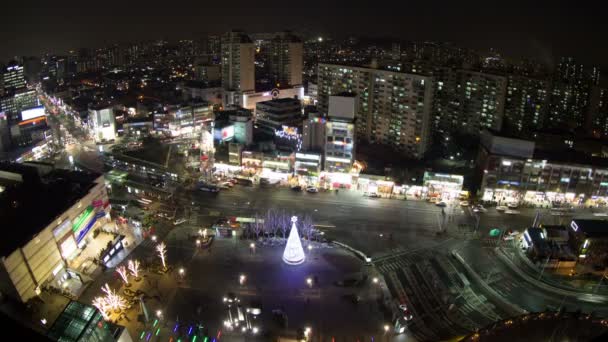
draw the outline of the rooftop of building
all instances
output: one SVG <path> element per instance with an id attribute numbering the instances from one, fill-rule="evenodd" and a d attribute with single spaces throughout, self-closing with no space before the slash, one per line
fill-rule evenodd
<path id="1" fill-rule="evenodd" d="M 495 322 L 482 329 L 475 331 L 459 341 L 491 341 L 495 342 L 508 341 L 548 341 L 552 340 L 567 341 L 604 341 L 608 335 L 608 325 L 606 320 L 597 319 L 589 315 L 578 312 L 543 312 L 539 313 L 531 313 Z"/>
<path id="2" fill-rule="evenodd" d="M 588 237 L 595 238 L 608 238 L 608 220 L 590 219 L 574 219 L 572 226 L 576 226 L 576 232 L 580 231 Z"/>
<path id="3" fill-rule="evenodd" d="M 71 301 L 54 323 L 46 335 L 56 341 L 76 342 L 77 341 L 87 341 L 91 339 L 103 341 L 110 340 L 115 340 L 118 331 L 124 328 L 111 323 L 105 322 L 99 312 L 95 307 L 75 301 Z"/>
<path id="4" fill-rule="evenodd" d="M 12 177 L 21 177 L 22 181 L 11 180 L 11 184 L 0 194 L 0 221 L 4 227 L 16 227 L 20 229 L 12 229 L 5 234 L 9 237 L 0 241 L 0 255 L 5 256 L 24 245 L 60 215 L 72 206 L 76 201 L 85 196 L 95 184 L 98 174 L 71 171 L 38 166 L 9 163 L 1 163 L 0 171 L 6 172 L 0 180 Z"/>
<path id="5" fill-rule="evenodd" d="M 262 105 L 276 107 L 294 106 L 296 105 L 301 106 L 301 103 L 299 99 L 293 98 L 276 98 L 278 99 L 273 99 L 271 100 L 258 102 L 256 105 Z"/>

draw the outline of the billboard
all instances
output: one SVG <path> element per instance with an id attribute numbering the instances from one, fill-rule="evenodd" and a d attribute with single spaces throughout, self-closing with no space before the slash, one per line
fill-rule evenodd
<path id="1" fill-rule="evenodd" d="M 45 111 L 43 106 L 38 106 L 40 107 L 36 107 L 24 110 L 21 113 L 21 121 L 24 121 L 32 119 L 43 116 L 45 116 Z"/>
<path id="2" fill-rule="evenodd" d="M 235 132 L 234 125 L 231 125 L 223 127 L 221 129 L 217 128 L 215 130 L 214 139 L 216 140 L 225 141 L 232 140 L 234 137 Z"/>

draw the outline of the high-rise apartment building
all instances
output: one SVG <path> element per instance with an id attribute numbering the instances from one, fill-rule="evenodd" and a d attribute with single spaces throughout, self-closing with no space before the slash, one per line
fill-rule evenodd
<path id="1" fill-rule="evenodd" d="M 433 93 L 433 77 L 362 67 L 355 67 L 321 63 L 318 68 L 318 92 L 319 108 L 322 113 L 328 113 L 330 96 L 346 92 L 356 94 L 358 103 L 355 116 L 356 122 L 356 139 L 371 143 L 389 146 L 409 156 L 416 158 L 422 158 L 426 151 L 429 144 L 431 124 L 431 112 Z"/>
<path id="2" fill-rule="evenodd" d="M 597 85 L 599 81 L 599 72 L 597 68 L 585 68 L 582 64 L 578 64 L 572 57 L 562 58 L 556 69 L 550 93 L 550 100 L 548 110 L 546 126 L 554 128 L 573 128 L 582 127 L 585 122 L 585 116 L 589 109 L 589 100 L 592 86 Z"/>
<path id="3" fill-rule="evenodd" d="M 507 86 L 507 77 L 485 73 L 466 70 L 459 70 L 457 73 L 457 94 L 458 108 L 452 121 L 452 129 L 467 132 L 471 134 L 478 135 L 482 129 L 487 128 L 500 131 L 503 123 L 504 108 Z"/>
<path id="4" fill-rule="evenodd" d="M 535 131 L 542 129 L 547 109 L 550 87 L 550 82 L 546 80 L 516 75 L 509 75 L 507 78 L 507 90 L 504 109 L 504 120 L 503 127 L 510 133 L 524 137 L 531 137 Z"/>
<path id="5" fill-rule="evenodd" d="M 302 84 L 303 56 L 303 44 L 300 38 L 288 32 L 282 32 L 272 39 L 270 47 L 270 56 L 269 60 L 270 68 L 270 73 L 277 87 L 283 87 L 289 85 L 298 85 Z"/>
<path id="6" fill-rule="evenodd" d="M 603 87 L 594 86 L 591 91 L 589 109 L 587 114 L 586 125 L 585 124 L 587 130 L 592 136 L 605 138 L 608 137 L 608 89 Z"/>
<path id="7" fill-rule="evenodd" d="M 245 33 L 238 31 L 232 31 L 222 35 L 221 46 L 222 80 L 222 87 L 227 90 L 244 91 L 255 90 L 254 65 L 255 53 L 254 46 L 251 40 Z"/>

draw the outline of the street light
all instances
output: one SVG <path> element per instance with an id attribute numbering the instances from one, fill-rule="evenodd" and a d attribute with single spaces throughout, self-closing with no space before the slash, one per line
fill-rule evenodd
<path id="1" fill-rule="evenodd" d="M 311 252 L 313 248 L 312 245 L 308 245 L 307 248 L 309 252 Z"/>
<path id="2" fill-rule="evenodd" d="M 379 282 L 378 278 L 376 277 L 373 278 L 373 283 L 376 284 Z"/>
<path id="3" fill-rule="evenodd" d="M 197 247 L 200 247 L 201 243 L 201 240 L 199 239 L 197 239 L 196 242 Z"/>
<path id="4" fill-rule="evenodd" d="M 184 268 L 180 268 L 179 271 L 180 276 L 181 276 L 183 277 L 185 272 Z"/>
<path id="5" fill-rule="evenodd" d="M 250 243 L 250 247 L 249 245 L 251 253 L 255 253 L 255 245 L 254 243 Z"/>
<path id="6" fill-rule="evenodd" d="M 306 280 L 306 282 L 310 288 L 311 286 L 312 288 L 313 282 L 312 278 L 308 277 Z"/>
<path id="7" fill-rule="evenodd" d="M 388 332 L 390 328 L 390 327 L 387 323 L 386 325 L 385 323 L 384 328 L 385 333 L 389 333 Z"/>
<path id="8" fill-rule="evenodd" d="M 257 327 L 253 327 L 252 332 L 254 333 L 252 334 L 257 334 L 259 330 Z"/>
<path id="9" fill-rule="evenodd" d="M 152 235 L 151 238 L 152 241 L 155 242 L 157 241 L 157 236 L 156 235 Z"/>
<path id="10" fill-rule="evenodd" d="M 246 280 L 246 276 L 243 274 L 241 274 L 239 278 L 239 282 L 241 286 L 242 285 L 244 284 Z"/>
<path id="11" fill-rule="evenodd" d="M 161 310 L 157 310 L 156 312 L 156 316 L 159 318 L 161 318 L 162 314 L 162 311 Z"/>

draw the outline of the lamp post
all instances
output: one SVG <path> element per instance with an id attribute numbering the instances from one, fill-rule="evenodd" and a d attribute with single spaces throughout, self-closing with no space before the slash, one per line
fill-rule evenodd
<path id="1" fill-rule="evenodd" d="M 254 243 L 250 243 L 250 252 L 253 254 L 255 254 L 255 245 Z"/>

